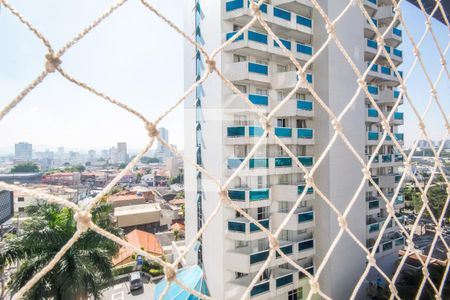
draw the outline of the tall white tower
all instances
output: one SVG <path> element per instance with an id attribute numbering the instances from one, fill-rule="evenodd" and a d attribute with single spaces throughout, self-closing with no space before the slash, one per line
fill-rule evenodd
<path id="1" fill-rule="evenodd" d="M 230 176 L 248 154 L 262 133 L 257 114 L 225 86 L 218 76 L 213 75 L 185 102 L 185 154 L 202 166 L 223 183 Z M 223 207 L 205 231 L 195 253 L 189 254 L 188 263 L 203 265 L 211 296 L 220 299 L 235 299 L 240 297 L 268 256 L 269 246 L 266 235 L 231 208 Z M 233 84 L 266 114 L 273 109 L 297 84 L 297 70 L 277 44 L 260 26 L 256 24 L 215 57 L 216 64 Z M 264 226 L 274 232 L 286 218 L 306 184 L 303 173 L 272 138 L 268 138 L 229 187 L 231 199 Z M 310 188 L 304 199 L 282 231 L 279 238 L 282 251 L 298 264 L 313 274 L 322 261 L 340 229 L 336 213 Z M 276 134 L 299 159 L 305 167 L 310 168 L 325 149 L 334 134 L 334 129 L 329 116 L 302 85 L 291 99 L 276 114 L 271 122 Z M 308 0 L 271 0 L 261 6 L 262 15 L 272 29 L 303 66 L 328 38 L 324 22 Z M 185 15 L 185 32 L 194 32 L 196 40 L 210 53 L 248 23 L 253 16 L 247 0 L 230 0 L 212 1 L 186 0 Z M 336 46 L 332 42 L 310 67 L 307 78 L 323 101 L 337 114 L 343 110 L 358 88 L 356 76 Z M 361 165 L 343 142 L 338 139 L 317 170 L 314 179 L 319 188 L 342 213 L 348 205 L 362 180 Z M 365 267 L 365 254 L 348 235 L 344 234 L 320 276 L 320 288 L 334 299 L 347 299 Z M 302 299 L 309 290 L 308 278 L 278 256 L 269 265 L 251 292 L 252 299 Z M 220 203 L 215 185 L 187 163 L 185 168 L 186 218 L 186 236 L 189 241 Z M 370 57 L 368 45 L 369 29 L 359 8 L 354 6 L 341 18 L 336 28 L 339 38 L 361 71 L 367 68 L 367 61 Z M 369 105 L 362 92 L 342 122 L 346 136 L 362 157 L 371 152 L 367 121 L 376 120 L 369 118 Z M 370 244 L 368 217 L 370 194 L 360 194 L 347 217 L 349 227 L 359 240 Z M 200 78 L 206 67 L 198 50 L 187 42 L 184 49 L 186 89 Z M 342 0 L 319 0 L 320 5 L 331 18 L 336 18 L 349 2 Z M 384 74 L 372 73 L 368 80 L 377 84 L 380 91 L 395 86 L 393 75 L 384 80 Z M 366 5 L 376 13 L 372 0 L 367 0 Z M 384 10 L 385 4 L 380 2 L 374 6 Z M 395 152 L 392 147 L 386 149 L 393 157 Z M 380 220 L 384 217 L 379 200 Z M 395 176 L 386 170 L 384 176 Z M 386 112 L 393 108 L 386 104 Z M 380 66 L 387 62 L 379 60 Z"/>

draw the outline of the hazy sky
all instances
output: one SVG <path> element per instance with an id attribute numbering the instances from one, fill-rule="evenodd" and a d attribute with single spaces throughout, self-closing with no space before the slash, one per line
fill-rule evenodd
<path id="1" fill-rule="evenodd" d="M 97 89 L 136 108 L 151 120 L 172 103 L 183 93 L 183 73 L 182 38 L 137 1 L 130 0 L 65 54 L 62 59 L 62 67 L 74 77 L 90 84 Z M 64 146 L 68 148 L 96 149 L 110 147 L 118 141 L 126 141 L 133 150 L 144 145 L 147 136 L 140 121 L 133 116 L 65 80 L 59 74 L 55 73 L 47 77 L 44 82 L 40 85 L 0 123 L 0 152 L 10 151 L 15 142 L 26 141 L 38 145 Z M 18 94 L 22 88 L 38 75 L 44 64 L 45 49 L 37 38 L 6 10 L 1 10 L 0 15 L 0 104 L 1 108 Z M 56 50 L 105 10 L 114 1 L 98 0 L 51 0 L 25 1 L 9 1 L 44 34 Z M 409 82 L 409 91 L 421 112 L 429 99 L 429 87 L 418 64 Z M 170 142 L 183 148 L 183 106 L 175 110 L 160 124 L 170 130 Z M 153 4 L 178 25 L 182 25 L 183 0 L 152 0 Z M 424 18 L 420 11 L 406 3 L 403 13 L 417 42 L 424 29 Z M 432 40 L 429 35 L 421 49 L 432 79 L 436 78 L 440 68 L 439 60 Z M 417 120 L 413 115 L 407 101 L 400 109 L 405 112 L 405 124 L 402 128 L 408 145 L 417 135 Z M 442 138 L 443 128 L 442 118 L 433 104 L 426 121 L 433 139 L 438 140 Z M 449 81 L 445 74 L 439 86 L 439 94 L 448 115 L 450 103 Z M 411 46 L 403 31 L 404 64 L 401 69 L 408 71 L 413 61 Z M 441 47 L 445 47 L 448 41 L 447 28 L 435 21 L 433 27 L 441 42 Z"/>

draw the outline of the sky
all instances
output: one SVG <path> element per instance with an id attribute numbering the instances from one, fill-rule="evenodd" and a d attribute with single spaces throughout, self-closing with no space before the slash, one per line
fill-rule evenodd
<path id="1" fill-rule="evenodd" d="M 142 112 L 149 120 L 153 120 L 183 94 L 183 38 L 137 1 L 130 0 L 67 52 L 62 58 L 62 66 L 69 74 Z M 8 115 L 0 123 L 0 153 L 11 152 L 15 143 L 21 141 L 31 142 L 37 150 L 53 149 L 59 146 L 75 149 L 102 149 L 111 147 L 119 141 L 127 141 L 129 149 L 140 150 L 148 138 L 141 122 L 131 114 L 65 80 L 58 73 L 52 73 L 36 88 Z M 43 67 L 46 50 L 37 38 L 7 11 L 2 9 L 0 13 L 0 106 L 3 107 L 40 73 Z M 11 4 L 45 35 L 54 48 L 58 49 L 112 4 L 111 0 L 50 0 L 28 1 L 10 0 Z M 417 65 L 408 80 L 408 89 L 419 111 L 423 113 L 428 102 L 430 88 L 424 77 L 421 67 Z M 183 149 L 183 106 L 181 105 L 159 124 L 169 129 L 170 142 Z M 424 16 L 419 10 L 409 4 L 403 4 L 403 15 L 416 43 L 424 30 Z M 163 14 L 180 26 L 183 22 L 183 0 L 154 0 L 149 2 L 156 6 Z M 431 78 L 435 79 L 441 67 L 433 40 L 429 34 L 421 47 L 422 54 Z M 432 139 L 440 141 L 444 132 L 443 120 L 434 103 L 425 120 Z M 405 140 L 407 145 L 417 138 L 418 131 L 417 119 L 406 100 L 400 110 L 405 112 Z M 447 115 L 450 110 L 450 85 L 445 73 L 437 89 Z M 403 31 L 403 44 L 404 62 L 401 68 L 406 75 L 414 60 L 411 45 Z M 444 25 L 433 20 L 433 27 L 443 49 L 448 41 L 448 32 Z"/>

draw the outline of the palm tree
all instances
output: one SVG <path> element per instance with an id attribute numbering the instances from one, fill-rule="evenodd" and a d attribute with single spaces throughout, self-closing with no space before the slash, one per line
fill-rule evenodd
<path id="1" fill-rule="evenodd" d="M 111 258 L 118 252 L 119 248 L 115 243 L 99 235 L 89 229 L 80 238 L 67 252 L 52 270 L 48 273 L 25 294 L 25 299 L 44 299 L 49 298 L 57 300 L 78 300 L 92 298 L 99 299 L 103 288 L 112 282 L 113 276 Z M 13 275 L 9 284 L 13 293 L 18 291 L 24 285 L 40 270 L 48 263 L 68 240 L 72 237 L 76 230 L 76 223 L 73 217 L 74 213 L 71 209 L 48 204 L 28 207 L 27 212 L 31 218 L 23 224 L 23 228 L 18 235 L 8 237 L 4 247 L 0 253 L 0 267 L 14 263 L 19 263 L 18 271 Z M 93 222 L 104 229 L 119 236 L 123 235 L 121 230 L 114 225 L 110 216 L 112 209 L 110 205 L 103 203 L 93 209 L 92 214 Z"/>

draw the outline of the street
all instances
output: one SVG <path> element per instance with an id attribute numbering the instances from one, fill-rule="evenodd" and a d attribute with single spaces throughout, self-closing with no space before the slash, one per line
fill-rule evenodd
<path id="1" fill-rule="evenodd" d="M 130 293 L 129 286 L 129 282 L 124 282 L 115 285 L 107 289 L 103 293 L 102 300 L 149 300 L 153 299 L 154 288 L 154 284 L 150 283 L 144 283 L 143 289 L 135 290 Z"/>

